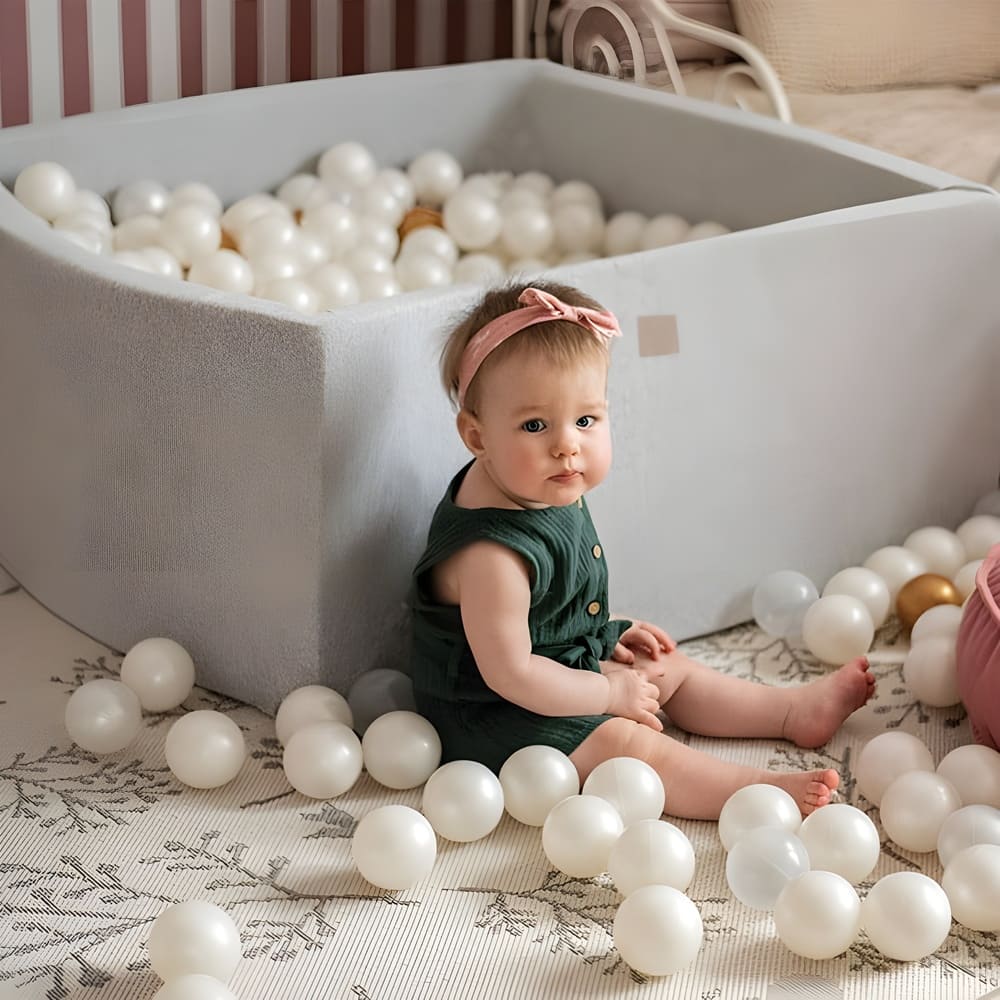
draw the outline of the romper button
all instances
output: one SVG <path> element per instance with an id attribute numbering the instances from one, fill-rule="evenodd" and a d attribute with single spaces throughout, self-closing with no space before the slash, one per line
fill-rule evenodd
<path id="1" fill-rule="evenodd" d="M 597 615 L 601 609 L 601 605 L 596 601 L 592 601 L 587 607 L 587 612 L 591 615 Z"/>
<path id="2" fill-rule="evenodd" d="M 595 544 L 592 549 L 593 556 L 596 558 L 600 558 L 602 554 L 602 550 L 600 545 Z"/>

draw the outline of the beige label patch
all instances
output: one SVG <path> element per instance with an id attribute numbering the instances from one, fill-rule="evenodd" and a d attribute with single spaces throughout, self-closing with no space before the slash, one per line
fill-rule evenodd
<path id="1" fill-rule="evenodd" d="M 673 315 L 638 316 L 638 332 L 639 354 L 643 357 L 671 355 L 679 352 L 679 341 L 677 317 Z"/>

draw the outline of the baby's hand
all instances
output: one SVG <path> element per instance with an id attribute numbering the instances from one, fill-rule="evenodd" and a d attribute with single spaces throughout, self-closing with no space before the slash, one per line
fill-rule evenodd
<path id="1" fill-rule="evenodd" d="M 622 670 L 607 675 L 610 692 L 607 713 L 636 721 L 657 731 L 662 731 L 663 727 L 662 723 L 655 713 L 659 710 L 658 689 L 634 671 Z"/>
<path id="2" fill-rule="evenodd" d="M 671 654 L 676 648 L 676 644 L 666 632 L 657 626 L 645 622 L 633 621 L 629 628 L 623 633 L 613 653 L 613 659 L 623 663 L 633 663 L 635 659 L 634 650 L 645 652 L 651 659 L 658 659 L 661 653 Z"/>

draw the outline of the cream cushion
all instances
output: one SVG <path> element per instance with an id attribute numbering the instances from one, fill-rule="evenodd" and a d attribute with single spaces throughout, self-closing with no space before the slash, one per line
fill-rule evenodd
<path id="1" fill-rule="evenodd" d="M 972 86 L 1000 78 L 1000 0 L 730 0 L 738 31 L 764 52 L 789 91 L 837 91 L 870 90 L 906 86 L 954 84 Z"/>

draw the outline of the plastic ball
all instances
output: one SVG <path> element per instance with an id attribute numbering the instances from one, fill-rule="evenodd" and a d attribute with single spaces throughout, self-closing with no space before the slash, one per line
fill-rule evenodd
<path id="1" fill-rule="evenodd" d="M 362 736 L 371 723 L 381 715 L 398 710 L 416 712 L 411 678 L 400 671 L 389 668 L 376 668 L 359 675 L 348 691 L 347 700 L 353 714 L 355 731 Z"/>
<path id="2" fill-rule="evenodd" d="M 275 213 L 265 213 L 250 221 L 244 225 L 237 240 L 238 247 L 242 255 L 251 261 L 258 257 L 271 253 L 292 253 L 299 228 L 291 217 Z"/>
<path id="3" fill-rule="evenodd" d="M 50 160 L 43 160 L 23 169 L 14 180 L 14 196 L 25 208 L 50 222 L 59 215 L 71 209 L 76 192 L 76 184 L 71 173 L 63 166 Z"/>
<path id="4" fill-rule="evenodd" d="M 276 213 L 287 218 L 292 217 L 288 207 L 269 194 L 257 193 L 240 199 L 225 209 L 220 218 L 221 229 L 237 241 L 245 226 L 255 219 L 265 214 Z"/>
<path id="5" fill-rule="evenodd" d="M 407 210 L 413 208 L 416 202 L 416 195 L 412 183 L 407 175 L 402 171 L 396 168 L 384 168 L 377 173 L 373 184 L 384 186 L 403 206 Z"/>
<path id="6" fill-rule="evenodd" d="M 412 711 L 395 711 L 381 715 L 368 726 L 362 739 L 362 745 L 365 767 L 374 780 L 387 787 L 395 789 L 407 789 L 423 784 L 438 767 L 442 751 L 440 738 L 432 724 L 422 716 Z"/>
<path id="7" fill-rule="evenodd" d="M 862 925 L 874 947 L 885 956 L 900 961 L 917 961 L 928 956 L 939 948 L 949 933 L 951 924 L 951 910 L 947 895 L 937 883 L 927 876 L 916 872 L 899 872 L 882 877 L 871 889 L 862 903 L 861 911 Z"/>
<path id="8" fill-rule="evenodd" d="M 513 181 L 513 188 L 518 189 L 523 189 L 531 191 L 540 197 L 545 198 L 550 197 L 555 188 L 555 183 L 549 175 L 541 171 L 530 170 L 518 174 Z"/>
<path id="9" fill-rule="evenodd" d="M 750 831 L 759 827 L 775 827 L 796 834 L 803 819 L 798 805 L 789 793 L 775 785 L 761 783 L 745 786 L 731 795 L 722 807 L 718 822 L 718 834 L 725 850 L 729 851 L 741 837 Z"/>
<path id="10" fill-rule="evenodd" d="M 992 546 L 1000 542 L 1000 517 L 980 514 L 968 519 L 960 525 L 956 531 L 957 536 L 964 546 L 967 560 L 984 558 Z"/>
<path id="11" fill-rule="evenodd" d="M 983 559 L 977 559 L 963 564 L 955 574 L 952 579 L 960 600 L 964 602 L 976 587 L 976 575 L 982 563 Z"/>
<path id="12" fill-rule="evenodd" d="M 296 276 L 291 277 L 281 277 L 259 284 L 255 288 L 255 295 L 260 298 L 283 304 L 299 312 L 310 314 L 317 312 L 319 307 L 318 293 L 303 279 Z"/>
<path id="13" fill-rule="evenodd" d="M 186 714 L 175 721 L 168 731 L 165 743 L 165 754 L 168 766 L 177 779 L 190 787 L 206 789 L 222 786 L 235 778 L 242 766 L 246 755 L 245 741 L 239 726 L 225 714 L 209 710 L 200 710 Z"/>
<path id="14" fill-rule="evenodd" d="M 579 774 L 567 755 L 553 747 L 542 745 L 530 745 L 515 751 L 504 763 L 499 772 L 499 780 L 503 789 L 506 810 L 516 820 L 528 826 L 540 827 L 554 806 L 567 797 L 577 795 L 580 790 Z"/>
<path id="15" fill-rule="evenodd" d="M 300 211 L 304 209 L 310 198 L 318 189 L 322 188 L 322 182 L 317 175 L 309 173 L 298 173 L 286 179 L 278 188 L 275 197 L 293 211 Z"/>
<path id="16" fill-rule="evenodd" d="M 612 848 L 608 861 L 608 871 L 617 889 L 624 897 L 645 885 L 661 883 L 685 892 L 693 878 L 696 864 L 694 849 L 687 835 L 675 825 L 658 819 L 642 819 L 627 826 Z"/>
<path id="17" fill-rule="evenodd" d="M 241 956 L 241 943 L 237 927 L 227 912 L 211 902 L 200 900 L 188 900 L 170 906 L 157 916 L 151 927 L 147 945 L 150 964 L 154 972 L 168 983 L 182 976 L 199 975 L 211 977 L 223 983 L 230 982 Z"/>
<path id="18" fill-rule="evenodd" d="M 833 803 L 816 810 L 804 819 L 798 833 L 799 838 L 806 848 L 812 869 L 834 872 L 853 884 L 857 884 L 870 875 L 879 860 L 881 845 L 877 827 L 865 813 L 856 807 L 841 803 Z"/>
<path id="19" fill-rule="evenodd" d="M 88 228 L 67 228 L 55 230 L 64 239 L 86 251 L 96 254 L 106 254 L 108 250 L 108 241 L 98 231 Z"/>
<path id="20" fill-rule="evenodd" d="M 600 210 L 584 202 L 570 202 L 553 208 L 551 215 L 556 247 L 566 253 L 581 252 L 594 252 L 600 249 L 603 243 L 605 224 Z"/>
<path id="21" fill-rule="evenodd" d="M 465 283 L 491 285 L 501 282 L 505 274 L 504 266 L 500 259 L 493 254 L 485 253 L 473 253 L 462 256 L 456 264 L 452 276 L 455 284 Z"/>
<path id="22" fill-rule="evenodd" d="M 361 232 L 361 224 L 359 218 L 352 209 L 334 201 L 330 201 L 304 211 L 301 222 L 302 230 L 315 236 L 325 244 L 332 259 L 338 260 L 343 258 L 359 245 Z"/>
<path id="23" fill-rule="evenodd" d="M 636 211 L 623 211 L 615 214 L 607 222 L 605 228 L 603 246 L 604 253 L 608 256 L 625 255 L 641 250 L 640 241 L 648 221 L 646 216 Z"/>
<path id="24" fill-rule="evenodd" d="M 396 263 L 396 278 L 404 290 L 411 291 L 434 287 L 441 287 L 451 283 L 452 275 L 451 269 L 445 261 L 435 255 L 412 252 L 400 256 Z"/>
<path id="25" fill-rule="evenodd" d="M 946 636 L 953 644 L 957 639 L 958 631 L 962 616 L 962 608 L 952 604 L 940 604 L 932 607 L 925 611 L 916 621 L 911 630 L 910 639 L 911 647 L 924 640 L 937 636 Z"/>
<path id="26" fill-rule="evenodd" d="M 461 166 L 451 154 L 441 150 L 431 150 L 416 157 L 407 167 L 407 175 L 412 183 L 418 203 L 434 207 L 442 205 L 449 196 L 456 192 L 463 180 L 463 171 Z"/>
<path id="27" fill-rule="evenodd" d="M 141 214 L 127 219 L 115 226 L 112 235 L 112 245 L 115 250 L 136 250 L 159 244 L 162 221 L 159 217 L 151 214 Z"/>
<path id="28" fill-rule="evenodd" d="M 171 279 L 180 279 L 184 274 L 180 263 L 174 255 L 162 247 L 156 246 L 148 246 L 136 252 L 145 259 L 150 266 L 152 272 Z"/>
<path id="29" fill-rule="evenodd" d="M 53 229 L 77 229 L 92 230 L 106 237 L 110 236 L 113 228 L 109 219 L 90 211 L 82 210 L 70 210 L 59 215 L 52 222 Z"/>
<path id="30" fill-rule="evenodd" d="M 581 794 L 564 799 L 552 808 L 542 825 L 542 845 L 544 853 L 553 866 L 563 873 L 575 878 L 590 878 L 608 870 L 611 851 L 623 831 L 622 819 L 615 808 L 603 798 Z"/>
<path id="31" fill-rule="evenodd" d="M 121 680 L 135 692 L 143 709 L 150 712 L 165 712 L 180 705 L 191 692 L 195 682 L 195 667 L 191 657 L 184 647 L 172 639 L 163 637 L 153 637 L 142 640 L 131 647 L 126 654 L 121 665 Z"/>
<path id="32" fill-rule="evenodd" d="M 963 806 L 982 804 L 1000 808 L 1000 753 L 990 747 L 976 744 L 970 744 L 953 749 L 938 763 L 937 773 L 951 782 L 959 794 Z"/>
<path id="33" fill-rule="evenodd" d="M 319 158 L 317 165 L 317 173 L 323 181 L 344 182 L 357 186 L 368 184 L 374 179 L 377 171 L 377 164 L 371 152 L 359 142 L 346 141 L 328 148 Z"/>
<path id="34" fill-rule="evenodd" d="M 726 880 L 733 895 L 746 906 L 756 909 L 772 910 L 778 897 L 789 882 L 810 870 L 810 858 L 802 841 L 795 835 L 780 829 L 760 827 L 746 833 L 733 846 L 726 859 Z"/>
<path id="35" fill-rule="evenodd" d="M 235 995 L 224 984 L 214 977 L 200 974 L 193 974 L 178 977 L 163 985 L 153 996 L 153 1000 L 236 1000 Z"/>
<path id="36" fill-rule="evenodd" d="M 458 259 L 458 248 L 453 239 L 447 232 L 435 226 L 421 226 L 408 233 L 402 240 L 399 253 L 400 257 L 411 253 L 432 254 L 442 259 L 449 267 L 453 267 Z"/>
<path id="37" fill-rule="evenodd" d="M 361 300 L 361 292 L 355 274 L 341 264 L 330 262 L 319 266 L 309 274 L 307 280 L 318 296 L 318 309 L 327 310 L 355 304 Z"/>
<path id="38" fill-rule="evenodd" d="M 704 934 L 703 922 L 696 906 L 685 894 L 670 886 L 662 885 L 646 885 L 631 893 L 620 905 L 614 919 L 612 931 L 614 944 L 623 961 L 635 971 L 648 976 L 665 976 L 680 971 L 692 963 L 700 950 Z"/>
<path id="39" fill-rule="evenodd" d="M 217 218 L 221 217 L 222 209 L 222 203 L 215 191 L 207 184 L 200 182 L 187 182 L 175 188 L 170 194 L 170 206 L 176 206 L 182 204 L 192 203 L 197 204 L 209 211 Z"/>
<path id="40" fill-rule="evenodd" d="M 299 229 L 290 248 L 291 253 L 298 258 L 301 263 L 304 273 L 309 274 L 315 269 L 329 261 L 331 254 L 328 244 L 318 234 L 304 230 Z"/>
<path id="41" fill-rule="evenodd" d="M 993 844 L 979 844 L 964 849 L 953 858 L 945 870 L 940 885 L 948 897 L 953 918 L 959 923 L 973 930 L 990 932 L 1000 930 L 1000 846 Z"/>
<path id="42" fill-rule="evenodd" d="M 914 530 L 904 541 L 902 546 L 915 552 L 923 557 L 929 573 L 952 577 L 967 559 L 964 546 L 956 533 L 945 528 L 936 526 L 930 526 Z"/>
<path id="43" fill-rule="evenodd" d="M 945 820 L 962 805 L 959 794 L 951 783 L 936 773 L 922 770 L 901 774 L 885 790 L 880 805 L 880 817 L 887 836 L 902 848 L 920 853 L 936 850 L 940 830 Z"/>
<path id="44" fill-rule="evenodd" d="M 989 844 L 1000 845 L 1000 809 L 986 805 L 977 804 L 964 806 L 947 817 L 942 826 L 938 836 L 937 849 L 941 864 L 945 869 L 954 857 L 965 848 L 980 844 Z"/>
<path id="45" fill-rule="evenodd" d="M 817 589 L 810 579 L 797 571 L 783 570 L 766 575 L 757 585 L 752 596 L 752 613 L 759 627 L 770 635 L 782 638 L 795 638 L 801 634 L 802 621 L 808 608 L 818 599 Z"/>
<path id="46" fill-rule="evenodd" d="M 312 723 L 323 721 L 344 723 L 349 728 L 353 726 L 353 715 L 347 700 L 336 691 L 325 685 L 314 684 L 297 688 L 284 697 L 278 708 L 275 718 L 275 731 L 279 742 L 284 746 L 297 730 Z"/>
<path id="47" fill-rule="evenodd" d="M 199 204 L 187 203 L 175 207 L 171 206 L 163 214 L 159 238 L 162 246 L 176 256 L 182 265 L 187 267 L 198 257 L 220 248 L 221 232 L 219 221 L 211 212 Z"/>
<path id="48" fill-rule="evenodd" d="M 712 220 L 705 220 L 692 225 L 685 236 L 685 242 L 692 242 L 729 234 L 732 230 L 723 224 Z"/>
<path id="49" fill-rule="evenodd" d="M 293 278 L 299 276 L 302 270 L 301 262 L 292 253 L 280 253 L 274 252 L 259 257 L 254 260 L 252 267 L 254 282 L 254 293 L 259 294 L 273 282 L 282 279 Z"/>
<path id="50" fill-rule="evenodd" d="M 115 262 L 142 272 L 149 273 L 155 273 L 152 262 L 146 259 L 140 251 L 114 251 L 111 256 Z"/>
<path id="51" fill-rule="evenodd" d="M 294 789 L 311 798 L 330 799 L 342 794 L 352 788 L 361 774 L 363 759 L 361 742 L 353 730 L 342 721 L 310 721 L 295 729 L 285 742 L 282 763 L 285 776 Z"/>
<path id="52" fill-rule="evenodd" d="M 366 247 L 376 251 L 391 260 L 396 256 L 400 245 L 400 239 L 396 228 L 376 219 L 365 216 L 358 219 L 358 247 Z"/>
<path id="53" fill-rule="evenodd" d="M 461 190 L 451 197 L 444 203 L 443 214 L 444 227 L 460 248 L 467 250 L 477 250 L 487 248 L 499 237 L 503 224 L 503 219 L 495 200 L 474 191 Z"/>
<path id="54" fill-rule="evenodd" d="M 923 640 L 911 648 L 905 658 L 902 669 L 903 680 L 914 696 L 925 705 L 932 707 L 946 707 L 958 704 L 961 700 L 957 677 L 955 641 L 945 636 L 936 636 Z"/>
<path id="55" fill-rule="evenodd" d="M 437 834 L 449 840 L 460 842 L 471 842 L 486 836 L 498 825 L 504 810 L 504 798 L 502 788 L 495 774 L 482 764 L 469 760 L 455 760 L 437 769 L 428 779 L 423 791 L 421 808 Z"/>
<path id="56" fill-rule="evenodd" d="M 584 180 L 570 180 L 557 185 L 552 190 L 549 196 L 549 200 L 553 210 L 568 204 L 585 204 L 599 212 L 603 212 L 601 196 L 594 186 Z"/>
<path id="57" fill-rule="evenodd" d="M 142 722 L 140 701 L 135 692 L 121 681 L 109 679 L 98 679 L 84 683 L 72 693 L 66 705 L 64 716 L 65 727 L 71 739 L 83 749 L 93 753 L 104 754 L 116 752 L 128 746 L 137 736 Z"/>
<path id="58" fill-rule="evenodd" d="M 395 227 L 401 223 L 406 211 L 403 205 L 392 193 L 387 187 L 376 184 L 372 184 L 361 190 L 352 204 L 352 206 L 359 216 L 379 221 Z"/>
<path id="59" fill-rule="evenodd" d="M 843 953 L 854 943 L 860 930 L 861 904 L 857 893 L 851 884 L 839 875 L 826 871 L 809 871 L 791 882 L 784 888 L 776 901 L 773 916 L 776 933 L 784 945 L 795 954 L 813 960 L 831 959 Z"/>
<path id="60" fill-rule="evenodd" d="M 897 617 L 904 628 L 911 628 L 926 611 L 933 607 L 945 604 L 960 605 L 960 601 L 957 590 L 949 577 L 931 573 L 923 573 L 909 581 L 900 588 L 895 603 Z"/>
<path id="61" fill-rule="evenodd" d="M 663 814 L 665 795 L 662 781 L 656 771 L 647 763 L 636 758 L 616 757 L 602 762 L 595 767 L 583 784 L 582 794 L 602 797 L 616 808 L 626 828 L 639 820 L 658 819 Z"/>
<path id="62" fill-rule="evenodd" d="M 224 291 L 244 294 L 248 294 L 252 291 L 254 283 L 254 274 L 249 262 L 239 254 L 229 249 L 220 249 L 199 257 L 192 262 L 188 275 L 188 280 Z"/>
<path id="63" fill-rule="evenodd" d="M 884 579 L 872 570 L 859 566 L 853 566 L 840 571 L 831 577 L 823 589 L 822 597 L 839 594 L 856 598 L 866 606 L 872 619 L 873 626 L 877 629 L 886 622 L 890 608 L 889 591 Z"/>
<path id="64" fill-rule="evenodd" d="M 885 546 L 872 553 L 863 563 L 864 568 L 872 570 L 884 579 L 889 590 L 890 602 L 894 607 L 898 592 L 905 583 L 917 576 L 928 571 L 926 561 L 919 554 L 901 546 Z"/>
<path id="65" fill-rule="evenodd" d="M 512 256 L 519 258 L 537 257 L 545 253 L 552 247 L 555 237 L 555 232 L 552 220 L 545 208 L 540 206 L 523 205 L 506 210 L 503 219 L 500 240 L 504 250 Z"/>
<path id="66" fill-rule="evenodd" d="M 506 216 L 521 208 L 529 208 L 533 210 L 541 210 L 548 216 L 548 199 L 527 188 L 514 186 L 515 187 L 501 195 L 498 201 L 498 206 L 502 214 Z"/>
<path id="67" fill-rule="evenodd" d="M 874 624 L 865 604 L 856 598 L 840 593 L 820 598 L 808 608 L 802 622 L 802 639 L 809 651 L 823 662 L 834 664 L 844 663 L 856 657 L 864 655 L 870 648 L 874 635 Z"/>
<path id="68" fill-rule="evenodd" d="M 898 730 L 883 733 L 871 739 L 862 748 L 854 768 L 854 775 L 859 790 L 873 805 L 879 805 L 886 788 L 900 775 L 912 770 L 934 771 L 934 762 L 930 750 L 916 736 Z"/>
<path id="69" fill-rule="evenodd" d="M 352 857 L 361 875 L 372 884 L 386 890 L 399 890 L 409 888 L 429 875 L 433 867 L 437 852 L 435 833 L 427 819 L 414 809 L 404 805 L 394 804 L 374 809 L 363 817 L 355 828 L 351 845 Z"/>
<path id="70" fill-rule="evenodd" d="M 649 220 L 642 231 L 639 241 L 639 250 L 649 250 L 674 245 L 684 241 L 690 228 L 689 223 L 678 215 L 668 213 L 655 216 Z"/>
<path id="71" fill-rule="evenodd" d="M 362 301 L 369 301 L 387 298 L 402 294 L 404 290 L 393 273 L 379 273 L 369 272 L 358 274 L 357 279 Z"/>
<path id="72" fill-rule="evenodd" d="M 170 202 L 170 193 L 162 183 L 152 179 L 141 179 L 126 184 L 117 189 L 111 200 L 112 216 L 116 224 L 137 215 L 150 214 L 159 217 L 166 211 Z"/>
<path id="73" fill-rule="evenodd" d="M 78 188 L 71 199 L 68 211 L 73 212 L 87 212 L 107 222 L 111 222 L 111 210 L 106 200 L 96 192 L 92 190 Z"/>

